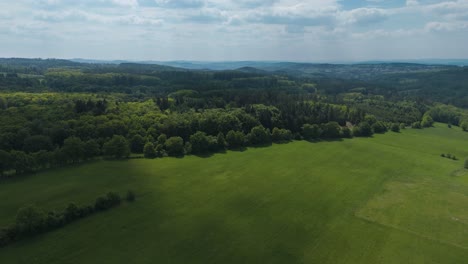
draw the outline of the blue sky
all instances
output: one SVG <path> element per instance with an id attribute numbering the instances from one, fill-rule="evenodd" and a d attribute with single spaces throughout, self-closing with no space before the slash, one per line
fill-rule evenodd
<path id="1" fill-rule="evenodd" d="M 357 61 L 383 59 L 468 58 L 468 0 L 437 1 L 432 0 L 235 0 L 18 0 L 0 2 L 0 57 L 84 58 L 95 59 L 166 60 L 198 60 L 207 61 L 238 60 L 327 61 Z"/>

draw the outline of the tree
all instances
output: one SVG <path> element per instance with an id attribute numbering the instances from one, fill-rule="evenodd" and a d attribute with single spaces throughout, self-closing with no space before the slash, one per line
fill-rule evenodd
<path id="1" fill-rule="evenodd" d="M 358 125 L 354 127 L 353 128 L 353 135 L 359 137 L 367 137 L 372 136 L 373 132 L 371 126 L 368 122 L 362 122 Z"/>
<path id="2" fill-rule="evenodd" d="M 421 124 L 422 127 L 430 127 L 432 126 L 434 122 L 432 118 L 429 114 L 425 114 L 422 119 Z"/>
<path id="3" fill-rule="evenodd" d="M 421 123 L 422 122 L 417 121 L 413 123 L 412 123 L 411 127 L 415 129 L 421 129 L 422 128 Z"/>
<path id="4" fill-rule="evenodd" d="M 44 150 L 49 151 L 53 149 L 52 142 L 50 138 L 50 137 L 42 135 L 36 135 L 28 137 L 24 140 L 23 149 L 25 152 L 30 153 L 37 152 L 41 150 Z"/>
<path id="5" fill-rule="evenodd" d="M 467 169 L 468 169 L 468 159 L 466 159 L 464 163 L 464 168 Z"/>
<path id="6" fill-rule="evenodd" d="M 217 144 L 219 149 L 224 150 L 226 146 L 226 141 L 223 133 L 221 132 L 219 132 L 217 136 Z"/>
<path id="7" fill-rule="evenodd" d="M 65 209 L 64 213 L 64 217 L 67 222 L 70 222 L 80 217 L 80 211 L 78 206 L 74 203 L 70 203 Z"/>
<path id="8" fill-rule="evenodd" d="M 182 138 L 180 137 L 170 137 L 165 141 L 165 145 L 164 143 L 167 153 L 171 156 L 180 156 L 184 154 L 184 142 Z"/>
<path id="9" fill-rule="evenodd" d="M 373 133 L 385 133 L 387 131 L 387 127 L 386 126 L 383 122 L 379 121 L 376 122 L 371 126 L 373 131 L 375 132 Z"/>
<path id="10" fill-rule="evenodd" d="M 313 125 L 309 124 L 304 124 L 302 128 L 302 134 L 305 140 L 312 140 L 316 139 L 320 137 L 322 133 L 322 131 L 318 125 L 314 124 Z"/>
<path id="11" fill-rule="evenodd" d="M 228 145 L 228 147 L 232 149 L 241 148 L 244 146 L 245 142 L 245 137 L 244 133 L 240 131 L 235 131 L 231 130 L 227 133 L 226 137 L 226 141 Z"/>
<path id="12" fill-rule="evenodd" d="M 15 220 L 16 225 L 19 230 L 19 232 L 25 235 L 28 235 L 40 232 L 45 224 L 45 213 L 40 210 L 34 206 L 30 206 L 24 207 L 19 209 L 16 216 L 16 222 Z"/>
<path id="13" fill-rule="evenodd" d="M 392 123 L 391 127 L 391 131 L 396 132 L 400 132 L 400 125 L 399 125 L 396 123 Z"/>
<path id="14" fill-rule="evenodd" d="M 156 156 L 156 152 L 154 144 L 151 142 L 147 142 L 144 146 L 143 151 L 145 159 L 146 158 L 155 158 Z"/>
<path id="15" fill-rule="evenodd" d="M 122 136 L 118 135 L 114 135 L 111 140 L 105 143 L 103 147 L 104 154 L 109 157 L 118 158 L 125 158 L 129 157 L 130 153 L 130 148 L 128 143 L 126 139 Z"/>
<path id="16" fill-rule="evenodd" d="M 145 140 L 141 135 L 137 134 L 130 139 L 130 148 L 133 153 L 142 153 L 144 148 L 145 142 Z"/>
<path id="17" fill-rule="evenodd" d="M 158 136 L 157 140 L 157 144 L 162 145 L 164 145 L 167 139 L 167 136 L 164 134 L 162 134 Z"/>
<path id="18" fill-rule="evenodd" d="M 251 131 L 247 136 L 249 143 L 253 145 L 258 145 L 267 144 L 271 143 L 271 135 L 269 131 L 262 126 L 260 125 L 251 129 Z"/>
<path id="19" fill-rule="evenodd" d="M 80 160 L 84 158 L 85 149 L 84 148 L 85 146 L 83 142 L 80 138 L 72 136 L 66 139 L 65 138 L 64 144 L 62 148 L 62 152 L 65 156 L 66 160 L 70 161 L 73 163 L 79 162 Z"/>
<path id="20" fill-rule="evenodd" d="M 329 138 L 339 138 L 340 136 L 341 127 L 340 126 L 337 122 L 332 121 L 325 124 L 322 124 L 322 137 Z"/>
<path id="21" fill-rule="evenodd" d="M 291 140 L 292 140 L 293 136 L 290 130 L 284 129 L 280 129 L 276 127 L 274 128 L 273 128 L 271 136 L 273 142 L 279 143 L 283 142 L 287 142 Z"/>
<path id="22" fill-rule="evenodd" d="M 27 172 L 31 172 L 34 167 L 34 160 L 31 155 L 28 154 L 22 151 L 11 151 L 11 155 L 13 162 L 13 169 L 15 169 L 16 173 L 17 174 L 21 174 Z"/>
<path id="23" fill-rule="evenodd" d="M 353 136 L 351 129 L 349 129 L 349 128 L 345 126 L 346 127 L 342 127 L 341 132 L 341 137 L 346 138 L 352 138 Z"/>
<path id="24" fill-rule="evenodd" d="M 100 155 L 100 148 L 99 143 L 98 143 L 94 140 L 93 139 L 86 141 L 84 144 L 84 158 L 86 159 L 90 159 Z"/>
<path id="25" fill-rule="evenodd" d="M 0 150 L 0 177 L 4 175 L 4 173 L 8 171 L 13 168 L 12 159 L 12 158 L 11 154 L 6 151 L 2 150 Z"/>
<path id="26" fill-rule="evenodd" d="M 190 136 L 190 140 L 192 153 L 197 154 L 199 154 L 207 152 L 209 147 L 209 141 L 207 135 L 203 132 L 199 131 L 194 134 Z"/>

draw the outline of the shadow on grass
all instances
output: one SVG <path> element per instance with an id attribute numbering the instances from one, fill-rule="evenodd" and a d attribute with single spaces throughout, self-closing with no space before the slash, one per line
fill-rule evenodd
<path id="1" fill-rule="evenodd" d="M 345 140 L 342 138 L 320 138 L 322 139 L 317 139 L 303 140 L 308 142 L 310 143 L 314 143 L 327 142 L 340 142 Z"/>

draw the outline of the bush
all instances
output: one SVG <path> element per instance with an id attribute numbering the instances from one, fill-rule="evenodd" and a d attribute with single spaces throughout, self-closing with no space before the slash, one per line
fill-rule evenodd
<path id="1" fill-rule="evenodd" d="M 464 168 L 467 169 L 468 169 L 468 159 L 466 159 L 464 163 Z"/>

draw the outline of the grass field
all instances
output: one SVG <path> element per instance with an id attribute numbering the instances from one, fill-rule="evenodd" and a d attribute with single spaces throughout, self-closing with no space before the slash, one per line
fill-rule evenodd
<path id="1" fill-rule="evenodd" d="M 100 161 L 76 167 L 59 169 L 0 183 L 0 227 L 13 221 L 18 208 L 31 203 L 46 209 L 62 209 L 71 201 L 88 205 L 98 196 L 108 191 L 124 192 L 130 188 L 137 193 L 137 201 L 78 221 L 58 230 L 13 244 L 0 250 L 0 263 L 262 263 L 466 263 L 468 258 L 468 174 L 463 168 L 463 159 L 468 156 L 468 134 L 456 128 L 448 129 L 445 125 L 437 124 L 435 128 L 420 130 L 407 129 L 398 134 L 390 132 L 384 135 L 340 141 L 315 143 L 301 142 L 216 155 L 206 158 L 191 156 L 180 159 L 170 158 L 152 160 Z M 451 153 L 460 158 L 458 162 L 440 157 L 440 153 Z"/>

